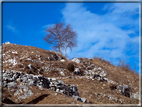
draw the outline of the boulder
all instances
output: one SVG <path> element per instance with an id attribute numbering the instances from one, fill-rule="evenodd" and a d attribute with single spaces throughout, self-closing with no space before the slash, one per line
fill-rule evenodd
<path id="1" fill-rule="evenodd" d="M 74 95 L 78 96 L 79 95 L 78 90 L 78 89 L 75 85 L 71 85 L 70 87 L 73 92 L 73 96 Z"/>
<path id="2" fill-rule="evenodd" d="M 18 94 L 18 99 L 17 97 L 18 101 L 20 99 L 25 99 L 31 96 L 32 95 L 33 95 L 32 91 L 28 88 L 28 86 L 20 84 L 19 86 L 18 84 L 18 89 L 17 90 L 14 94 L 14 96 L 17 96 Z"/>
<path id="3" fill-rule="evenodd" d="M 123 95 L 130 98 L 131 96 L 131 88 L 129 86 L 125 85 L 121 86 L 123 85 L 119 85 L 117 88 L 120 90 L 121 90 L 122 95 Z"/>

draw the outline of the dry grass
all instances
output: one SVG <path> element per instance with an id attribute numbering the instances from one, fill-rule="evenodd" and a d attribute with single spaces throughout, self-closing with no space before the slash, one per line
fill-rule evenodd
<path id="1" fill-rule="evenodd" d="M 68 64 L 72 62 L 75 67 L 76 68 L 80 67 L 80 69 L 82 76 L 78 76 L 81 77 L 85 75 L 83 73 L 86 69 L 89 70 L 93 69 L 93 67 L 86 68 L 88 67 L 87 63 L 93 64 L 98 67 L 100 67 L 106 71 L 107 71 L 108 75 L 106 77 L 120 84 L 125 84 L 131 87 L 133 93 L 137 92 L 139 89 L 139 75 L 129 69 L 124 69 L 121 67 L 115 66 L 108 61 L 106 61 L 101 58 L 94 57 L 93 59 L 83 58 L 79 58 L 81 61 L 85 59 L 85 63 L 84 61 L 83 64 L 70 61 L 62 55 L 58 54 L 61 58 L 65 59 L 65 62 L 61 62 L 60 60 L 56 58 L 56 53 L 38 48 L 29 46 L 25 46 L 13 44 L 9 44 L 7 45 L 3 45 L 3 52 L 5 53 L 10 50 L 14 51 L 14 50 L 18 52 L 18 54 L 13 54 L 10 52 L 6 54 L 6 56 L 11 55 L 8 57 L 12 58 L 15 57 L 18 63 L 16 66 L 9 65 L 7 66 L 5 65 L 9 63 L 7 63 L 3 64 L 3 69 L 5 70 L 6 69 L 20 71 L 34 74 L 36 75 L 41 74 L 46 77 L 62 77 L 58 70 L 53 70 L 49 72 L 43 72 L 42 66 L 43 67 L 48 67 L 50 64 L 50 68 L 60 68 L 65 69 Z M 136 100 L 123 96 L 121 92 L 117 94 L 117 90 L 112 88 L 116 87 L 112 84 L 100 82 L 97 80 L 93 80 L 85 78 L 76 78 L 75 79 L 76 75 L 69 79 L 60 79 L 63 80 L 65 84 L 73 84 L 77 86 L 79 94 L 81 97 L 85 97 L 90 103 L 97 104 L 118 104 L 118 103 L 107 99 L 107 98 L 98 97 L 93 93 L 102 93 L 107 95 L 111 95 L 113 97 L 117 97 L 117 99 L 124 99 L 126 104 L 136 103 L 137 105 L 138 101 L 139 100 Z M 37 86 L 32 86 L 31 90 L 34 94 L 34 95 L 26 99 L 20 101 L 15 103 L 30 104 L 71 104 L 72 102 L 80 104 L 84 104 L 71 98 L 66 96 L 67 95 L 59 94 L 55 95 L 53 91 L 45 89 L 41 90 L 36 87 Z M 8 98 L 10 97 L 14 99 L 13 102 L 16 98 L 12 96 L 11 97 L 9 92 L 5 87 L 4 90 L 3 95 Z M 71 72 L 69 70 L 65 70 L 64 72 L 66 76 L 72 76 Z M 33 60 L 40 61 L 44 63 L 36 62 L 32 62 L 25 59 L 30 58 Z M 27 66 L 32 63 L 33 68 L 32 70 Z M 36 56 L 36 55 L 41 55 L 38 57 L 42 60 L 39 60 Z M 98 98 L 102 100 L 101 103 L 98 99 Z M 137 87 L 137 89 L 136 90 L 133 88 Z M 53 57 L 52 59 L 51 55 L 52 53 Z M 40 72 L 37 72 L 38 68 Z M 23 57 L 23 59 L 19 59 Z M 19 64 L 22 63 L 23 65 Z M 105 84 L 104 86 L 102 85 Z"/>
<path id="2" fill-rule="evenodd" d="M 138 87 L 139 89 L 139 75 L 137 73 L 133 72 L 130 70 L 125 71 L 125 70 L 119 67 L 115 66 L 109 62 L 101 59 L 102 58 L 94 58 L 92 62 L 93 63 L 101 67 L 109 73 L 109 79 L 110 79 L 120 84 L 125 84 L 131 87 L 132 87 L 132 90 L 134 92 L 136 92 L 136 90 L 134 90 L 133 87 Z M 132 85 L 133 86 L 130 86 L 130 82 Z"/>

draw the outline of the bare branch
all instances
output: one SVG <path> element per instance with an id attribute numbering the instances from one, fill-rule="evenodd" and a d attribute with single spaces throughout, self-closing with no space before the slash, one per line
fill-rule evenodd
<path id="1" fill-rule="evenodd" d="M 72 52 L 72 48 L 77 46 L 77 40 L 76 42 L 77 36 L 77 35 L 75 31 L 72 30 L 74 29 L 72 29 L 70 24 L 68 24 L 64 29 L 65 24 L 63 23 L 56 23 L 55 25 L 46 29 L 46 31 L 47 33 L 45 38 L 43 38 L 45 41 L 51 45 L 52 45 L 52 48 L 56 51 L 61 53 L 62 55 L 62 49 L 65 49 L 65 56 L 66 54 L 67 47 L 68 49 L 69 47 Z"/>

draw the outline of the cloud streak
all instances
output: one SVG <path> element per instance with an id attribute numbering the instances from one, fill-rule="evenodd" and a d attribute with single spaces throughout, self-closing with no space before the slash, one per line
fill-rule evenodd
<path id="1" fill-rule="evenodd" d="M 16 27 L 9 24 L 10 25 L 6 25 L 6 28 L 14 33 L 19 33 L 19 32 Z"/>

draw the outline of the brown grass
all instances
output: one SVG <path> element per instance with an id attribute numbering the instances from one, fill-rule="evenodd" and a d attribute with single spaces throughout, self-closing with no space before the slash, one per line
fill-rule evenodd
<path id="1" fill-rule="evenodd" d="M 10 59 L 11 58 L 15 57 L 18 63 L 20 63 L 15 66 L 10 65 L 6 66 L 7 63 L 3 64 L 3 69 L 5 70 L 6 69 L 20 71 L 30 73 L 34 73 L 32 74 L 38 75 L 37 69 L 38 70 L 39 68 L 39 73 L 46 77 L 61 77 L 59 71 L 53 70 L 49 72 L 43 72 L 43 71 L 42 67 L 46 67 L 50 65 L 50 68 L 59 68 L 66 69 L 65 71 L 64 72 L 66 76 L 72 76 L 71 72 L 65 68 L 67 65 L 72 62 L 75 67 L 76 68 L 80 67 L 80 70 L 83 76 L 84 69 L 85 71 L 88 66 L 87 63 L 94 64 L 95 66 L 103 68 L 108 74 L 106 77 L 120 84 L 125 84 L 131 87 L 133 93 L 137 92 L 139 89 L 139 75 L 129 69 L 124 69 L 120 67 L 116 66 L 115 66 L 108 61 L 105 60 L 101 58 L 94 57 L 93 59 L 83 58 L 79 58 L 81 61 L 85 59 L 85 63 L 84 61 L 83 64 L 79 63 L 79 64 L 68 60 L 63 56 L 59 54 L 58 55 L 65 59 L 65 62 L 62 62 L 58 59 L 56 59 L 56 55 L 57 53 L 41 49 L 35 47 L 18 45 L 12 44 L 8 44 L 10 45 L 3 45 L 3 51 L 4 53 L 10 50 L 14 50 L 18 52 L 18 54 L 7 53 L 6 56 L 10 55 Z M 90 103 L 97 104 L 118 104 L 115 102 L 107 99 L 107 98 L 98 97 L 93 93 L 102 93 L 107 95 L 111 95 L 113 97 L 117 97 L 117 99 L 123 99 L 125 100 L 125 104 L 132 103 L 138 103 L 138 100 L 136 100 L 123 96 L 121 92 L 117 93 L 118 89 L 112 89 L 116 87 L 112 84 L 106 83 L 102 83 L 97 80 L 92 80 L 84 78 L 74 78 L 78 76 L 74 75 L 71 79 L 60 79 L 63 80 L 65 84 L 73 84 L 77 86 L 79 94 L 81 97 L 85 97 Z M 73 100 L 72 98 L 65 96 L 67 95 L 59 94 L 55 95 L 53 91 L 45 89 L 41 90 L 36 87 L 37 86 L 32 86 L 31 90 L 33 91 L 34 95 L 17 103 L 27 104 L 33 104 L 31 103 L 38 104 L 71 104 L 71 102 L 82 104 L 81 102 Z M 3 89 L 5 90 L 3 93 L 4 97 L 11 98 L 13 98 L 13 102 L 16 98 L 10 95 L 9 91 L 5 88 Z M 28 61 L 25 59 L 30 58 L 33 60 L 40 61 L 44 63 L 37 62 L 34 62 Z M 28 66 L 30 64 L 32 64 L 34 70 L 30 70 Z M 40 55 L 41 60 L 39 60 L 36 56 L 36 55 Z M 20 60 L 20 58 L 24 56 L 24 55 L 28 54 L 24 58 Z M 90 70 L 94 68 L 93 67 L 90 67 L 86 70 Z M 50 58 L 52 53 L 54 58 Z M 101 102 L 97 99 L 99 98 L 102 100 Z M 136 91 L 134 88 L 137 87 Z M 19 64 L 22 63 L 23 65 Z M 129 84 L 131 83 L 132 85 Z M 104 86 L 102 85 L 105 84 Z"/>

